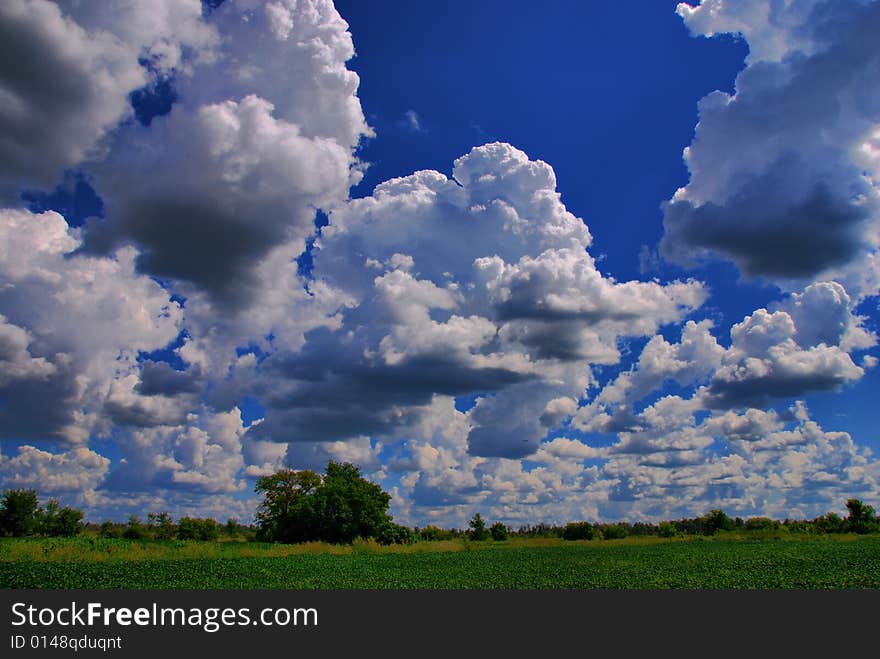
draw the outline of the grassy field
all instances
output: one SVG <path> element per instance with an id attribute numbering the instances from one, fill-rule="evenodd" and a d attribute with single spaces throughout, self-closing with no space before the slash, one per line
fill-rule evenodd
<path id="1" fill-rule="evenodd" d="M 546 589 L 575 588 L 634 589 L 686 588 L 691 589 L 880 589 L 880 536 L 726 537 L 678 539 L 636 538 L 612 541 L 512 540 L 504 542 L 422 542 L 407 546 L 382 547 L 369 542 L 342 547 L 317 543 L 302 545 L 268 545 L 259 543 L 107 540 L 97 538 L 0 540 L 0 588 L 173 588 L 198 589 Z"/>

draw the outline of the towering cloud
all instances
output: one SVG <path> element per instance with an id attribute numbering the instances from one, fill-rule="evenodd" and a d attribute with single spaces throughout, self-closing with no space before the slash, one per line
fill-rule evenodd
<path id="1" fill-rule="evenodd" d="M 293 258 L 302 252 L 312 231 L 316 208 L 330 209 L 347 199 L 349 186 L 361 177 L 354 151 L 361 137 L 369 134 L 356 93 L 359 78 L 344 65 L 354 54 L 350 33 L 330 1 L 310 0 L 256 4 L 231 0 L 209 15 L 208 22 L 223 46 L 193 62 L 173 79 L 178 100 L 166 116 L 154 117 L 147 126 L 132 122 L 116 132 L 107 158 L 94 166 L 97 187 L 106 202 L 107 220 L 91 222 L 85 229 L 88 248 L 101 253 L 121 244 L 135 244 L 139 249 L 138 270 L 178 282 L 189 293 L 207 293 L 213 303 L 230 312 L 249 306 L 259 288 L 272 284 L 259 279 L 259 264 L 281 243 Z"/>
<path id="2" fill-rule="evenodd" d="M 50 2 L 46 0 L 10 0 L 0 5 L 0 41 L 3 45 L 0 76 L 0 200 L 15 199 L 21 186 L 50 186 L 58 180 L 64 168 L 76 166 L 89 157 L 99 157 L 106 147 L 102 140 L 122 120 L 130 116 L 129 93 L 147 84 L 152 77 L 180 66 L 183 48 L 204 51 L 216 41 L 214 31 L 202 22 L 200 0 L 164 0 L 154 3 L 112 3 Z M 144 67 L 139 60 L 149 60 L 151 71 Z"/>
<path id="3" fill-rule="evenodd" d="M 858 297 L 876 294 L 880 285 L 877 250 L 880 221 L 880 160 L 877 156 L 877 139 L 880 128 L 880 102 L 872 90 L 880 83 L 880 58 L 874 36 L 880 28 L 880 3 L 860 0 L 769 3 L 756 0 L 734 3 L 706 0 L 696 7 L 681 3 L 678 10 L 694 36 L 728 32 L 742 34 L 750 46 L 746 68 L 737 76 L 735 95 L 715 91 L 699 102 L 700 117 L 692 144 L 684 151 L 691 179 L 665 206 L 665 235 L 660 247 L 663 255 L 688 266 L 710 254 L 732 260 L 748 277 L 762 277 L 791 287 L 825 278 L 836 278 Z"/>
<path id="4" fill-rule="evenodd" d="M 662 324 L 674 322 L 703 302 L 705 292 L 697 282 L 618 282 L 600 274 L 587 250 L 592 240 L 585 224 L 566 210 L 559 198 L 553 168 L 502 142 L 478 147 L 455 162 L 452 179 L 432 170 L 380 184 L 372 195 L 334 210 L 316 248 L 313 271 L 326 290 L 341 289 L 351 301 L 339 329 L 314 331 L 299 352 L 276 352 L 260 364 L 256 394 L 267 406 L 266 420 L 252 431 L 258 437 L 286 441 L 340 440 L 364 434 L 382 437 L 419 422 L 436 396 L 480 396 L 470 417 L 469 451 L 477 455 L 516 457 L 530 454 L 571 405 L 591 382 L 591 363 L 616 364 L 618 337 L 650 335 Z"/>
<path id="5" fill-rule="evenodd" d="M 81 242 L 59 214 L 52 212 L 35 215 L 26 211 L 0 210 L 0 308 L 0 360 L 5 366 L 0 377 L 0 439 L 61 438 L 82 443 L 104 422 L 103 402 L 127 377 L 136 381 L 138 353 L 161 349 L 176 337 L 181 323 L 182 310 L 156 282 L 135 272 L 135 250 L 124 247 L 109 257 L 97 258 L 75 254 Z"/>

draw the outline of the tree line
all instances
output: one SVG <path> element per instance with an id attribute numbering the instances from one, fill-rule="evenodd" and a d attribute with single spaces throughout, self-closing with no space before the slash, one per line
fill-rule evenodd
<path id="1" fill-rule="evenodd" d="M 810 520 L 775 520 L 765 517 L 731 518 L 723 510 L 714 509 L 699 517 L 651 523 L 643 522 L 596 523 L 581 521 L 560 525 L 536 524 L 512 529 L 499 520 L 489 525 L 478 511 L 469 521 L 467 529 L 444 529 L 433 525 L 412 528 L 395 523 L 388 512 L 391 496 L 378 485 L 362 477 L 358 467 L 350 463 L 340 463 L 330 460 L 323 475 L 310 470 L 282 470 L 256 480 L 255 492 L 263 496 L 252 525 L 243 525 L 233 518 L 222 524 L 210 518 L 183 517 L 175 522 L 167 512 L 148 513 L 146 523 L 133 514 L 126 523 L 106 521 L 99 526 L 83 524 L 83 512 L 50 499 L 44 507 L 39 505 L 37 492 L 32 489 L 7 489 L 0 499 L 0 536 L 76 536 L 88 526 L 99 536 L 107 538 L 216 541 L 222 539 L 290 543 L 320 541 L 335 544 L 349 544 L 358 539 L 372 539 L 382 544 L 395 544 L 463 538 L 476 541 L 493 540 L 502 541 L 512 537 L 553 537 L 571 540 L 618 539 L 630 536 L 655 536 L 667 538 L 692 535 L 713 535 L 721 531 L 867 534 L 880 532 L 880 522 L 873 507 L 853 497 L 846 501 L 847 517 L 831 512 Z"/>

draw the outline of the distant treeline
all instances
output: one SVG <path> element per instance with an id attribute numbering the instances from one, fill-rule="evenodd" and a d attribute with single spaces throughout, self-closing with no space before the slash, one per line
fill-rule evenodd
<path id="1" fill-rule="evenodd" d="M 785 519 L 781 521 L 766 517 L 732 518 L 721 509 L 714 509 L 702 516 L 654 523 L 643 522 L 593 523 L 585 521 L 569 523 L 561 526 L 542 524 L 521 527 L 511 535 L 525 537 L 557 537 L 569 540 L 615 539 L 633 536 L 655 536 L 668 538 L 680 536 L 713 535 L 721 531 L 766 532 L 783 532 L 805 534 L 831 534 L 850 533 L 863 534 L 880 532 L 880 519 L 876 516 L 874 508 L 853 497 L 845 503 L 849 514 L 844 518 L 833 512 L 808 520 Z"/>
<path id="2" fill-rule="evenodd" d="M 511 537 L 540 538 L 561 538 L 567 540 L 621 539 L 631 536 L 654 536 L 666 538 L 701 535 L 713 535 L 719 532 L 822 534 L 854 533 L 863 534 L 880 532 L 880 521 L 873 507 L 851 497 L 846 503 L 848 514 L 844 518 L 833 512 L 808 520 L 774 520 L 766 517 L 732 518 L 721 509 L 714 509 L 702 516 L 654 523 L 642 522 L 597 523 L 585 521 L 573 522 L 563 525 L 535 524 L 512 529 L 500 521 L 488 525 L 479 512 L 473 516 L 466 530 L 442 528 L 433 525 L 412 528 L 392 523 L 388 517 L 369 530 L 363 526 L 357 534 L 339 535 L 333 542 L 349 543 L 356 538 L 373 539 L 383 544 L 391 544 L 462 539 L 503 541 Z M 45 507 L 40 506 L 36 490 L 14 489 L 5 491 L 0 499 L 0 536 L 39 537 L 74 536 L 84 532 L 102 537 L 138 540 L 260 541 L 293 542 L 320 540 L 329 541 L 324 537 L 282 537 L 267 522 L 267 506 L 262 507 L 255 525 L 243 525 L 233 518 L 221 523 L 209 518 L 182 517 L 176 521 L 166 512 L 149 513 L 145 521 L 134 515 L 125 523 L 106 521 L 101 524 L 83 524 L 83 511 L 61 506 L 56 499 L 50 499 Z M 357 480 L 360 476 L 354 471 L 348 476 Z M 336 509 L 340 509 L 340 499 L 336 499 Z M 337 521 L 330 519 L 324 526 Z"/>

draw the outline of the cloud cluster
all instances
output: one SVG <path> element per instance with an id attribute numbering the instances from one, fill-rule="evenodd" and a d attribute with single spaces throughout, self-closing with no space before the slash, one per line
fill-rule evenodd
<path id="1" fill-rule="evenodd" d="M 698 282 L 618 282 L 601 274 L 587 250 L 592 240 L 586 225 L 561 204 L 553 169 L 509 145 L 496 143 L 475 148 L 455 162 L 452 180 L 437 171 L 423 171 L 378 185 L 373 194 L 334 210 L 313 254 L 315 278 L 328 291 L 342 291 L 348 300 L 339 327 L 314 329 L 298 351 L 275 351 L 259 364 L 255 394 L 266 407 L 266 419 L 252 431 L 256 437 L 284 441 L 338 441 L 363 434 L 382 438 L 410 426 L 425 414 L 435 396 L 480 396 L 469 416 L 474 425 L 469 435 L 469 449 L 473 454 L 512 457 L 527 456 L 563 417 L 561 401 L 576 401 L 591 380 L 590 364 L 617 362 L 619 337 L 652 335 L 660 325 L 675 322 L 702 303 L 706 294 Z"/>
<path id="2" fill-rule="evenodd" d="M 733 261 L 745 276 L 762 277 L 791 288 L 820 279 L 838 279 L 857 297 L 876 294 L 880 285 L 877 254 L 880 219 L 880 161 L 877 157 L 877 134 L 880 129 L 880 102 L 871 90 L 877 87 L 880 57 L 873 37 L 880 25 L 880 3 L 859 0 L 770 3 L 754 1 L 739 3 L 704 0 L 697 8 L 681 3 L 678 10 L 694 36 L 734 32 L 748 40 L 750 52 L 745 69 L 737 76 L 735 95 L 714 91 L 699 102 L 699 120 L 693 141 L 684 154 L 691 180 L 665 206 L 665 232 L 660 253 L 686 266 L 712 254 Z"/>
<path id="3" fill-rule="evenodd" d="M 666 207 L 663 254 L 682 261 L 711 252 L 734 259 L 746 274 L 773 277 L 796 291 L 725 329 L 697 316 L 709 289 L 699 281 L 619 281 L 598 269 L 587 224 L 563 205 L 552 166 L 504 142 L 479 145 L 455 161 L 450 176 L 430 169 L 381 183 L 366 197 L 349 200 L 349 189 L 362 177 L 357 145 L 370 134 L 357 94 L 359 79 L 346 65 L 355 53 L 348 27 L 329 0 L 228 0 L 206 15 L 196 0 L 150 3 L 11 0 L 0 7 L 0 29 L 9 55 L 0 66 L 0 194 L 12 207 L 0 210 L 0 441 L 0 484 L 66 496 L 96 517 L 154 511 L 251 519 L 253 479 L 284 466 L 321 469 L 329 458 L 353 461 L 394 494 L 394 515 L 404 523 L 462 524 L 476 509 L 510 524 L 578 519 L 659 518 L 700 513 L 713 504 L 742 513 L 821 513 L 855 492 L 878 494 L 878 464 L 845 433 L 824 430 L 796 398 L 858 381 L 877 359 L 861 353 L 877 343 L 855 307 L 876 288 L 878 137 L 875 52 L 863 38 L 877 21 L 876 2 L 727 3 L 711 0 L 678 10 L 694 33 L 741 32 L 752 48 L 734 96 L 709 95 L 687 157 L 692 179 Z M 22 187 L 51 186 L 73 166 L 83 171 L 103 201 L 105 214 L 73 230 L 61 215 L 20 210 Z M 134 118 L 129 95 L 161 82 L 174 90 L 169 112 L 143 121 Z M 647 341 L 631 369 L 622 346 L 632 338 Z M 307 249 L 313 266 L 303 273 L 296 259 Z M 330 223 L 315 229 L 318 208 Z"/>
<path id="4" fill-rule="evenodd" d="M 275 283 L 261 279 L 259 264 L 281 243 L 292 258 L 301 253 L 314 230 L 315 208 L 333 208 L 347 198 L 349 186 L 361 177 L 354 151 L 362 137 L 370 134 L 357 99 L 358 76 L 344 66 L 354 53 L 347 26 L 329 2 L 319 0 L 276 2 L 258 5 L 230 0 L 209 16 L 209 25 L 223 45 L 174 79 L 178 100 L 167 115 L 154 117 L 148 126 L 133 122 L 117 130 L 106 157 L 91 168 L 105 202 L 107 219 L 86 225 L 86 246 L 100 254 L 122 243 L 139 247 L 138 270 L 177 282 L 188 295 L 205 294 L 226 313 L 248 307 L 259 290 Z"/>
<path id="5" fill-rule="evenodd" d="M 135 272 L 135 251 L 125 247 L 109 257 L 96 258 L 76 253 L 82 242 L 57 213 L 32 214 L 26 211 L 0 210 L 0 298 L 0 357 L 5 367 L 0 378 L 0 439 L 33 439 L 60 438 L 74 442 L 84 442 L 105 424 L 104 402 L 126 378 L 136 381 L 138 353 L 161 349 L 177 336 L 182 320 L 182 309 L 158 283 Z"/>
<path id="6" fill-rule="evenodd" d="M 729 347 L 721 346 L 711 332 L 713 323 L 688 321 L 683 328 L 680 342 L 672 344 L 658 334 L 649 341 L 631 370 L 622 372 L 575 414 L 575 425 L 585 431 L 617 432 L 638 428 L 641 420 L 632 411 L 638 403 L 671 381 L 684 388 L 696 387 L 693 400 L 698 409 L 722 410 L 762 407 L 781 400 L 801 397 L 811 392 L 833 389 L 858 380 L 873 363 L 870 358 L 862 360 L 863 366 L 856 365 L 851 353 L 874 347 L 878 338 L 863 326 L 864 318 L 854 313 L 854 302 L 838 282 L 818 282 L 790 295 L 774 305 L 774 310 L 759 309 L 731 327 Z"/>
<path id="7" fill-rule="evenodd" d="M 200 0 L 164 0 L 147 6 L 141 3 L 84 3 L 72 1 L 58 4 L 44 0 L 10 0 L 0 6 L 0 38 L 5 46 L 0 72 L 0 200 L 15 199 L 21 186 L 46 186 L 54 184 L 64 168 L 75 166 L 106 148 L 101 141 L 122 120 L 130 116 L 129 93 L 147 84 L 153 77 L 180 66 L 183 50 L 208 51 L 217 38 L 212 29 L 201 21 Z M 149 60 L 152 70 L 145 68 L 139 60 Z"/>

